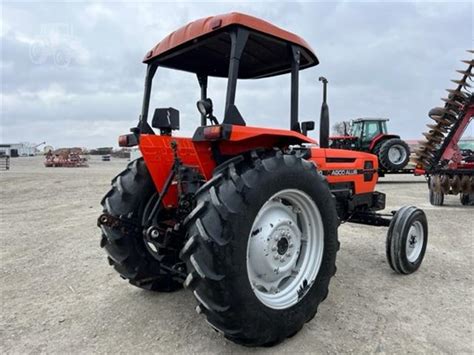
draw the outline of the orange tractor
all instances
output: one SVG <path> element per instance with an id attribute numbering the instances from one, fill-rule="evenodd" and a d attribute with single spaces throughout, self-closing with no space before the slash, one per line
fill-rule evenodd
<path id="1" fill-rule="evenodd" d="M 329 119 L 327 102 L 324 98 L 322 109 L 321 146 L 305 134 L 314 127 L 314 122 L 298 122 L 298 71 L 317 65 L 318 59 L 308 44 L 299 37 L 257 18 L 237 13 L 198 19 L 179 29 L 163 39 L 144 58 L 147 68 L 142 112 L 137 125 L 130 134 L 119 137 L 119 144 L 125 147 L 138 146 L 144 157 L 134 161 L 112 181 L 112 187 L 102 200 L 103 213 L 97 221 L 102 233 L 101 245 L 108 254 L 109 262 L 121 276 L 135 286 L 150 290 L 168 292 L 184 286 L 192 291 L 198 304 L 196 310 L 204 315 L 211 326 L 232 341 L 249 346 L 273 345 L 298 332 L 304 324 L 315 316 L 318 306 L 327 296 L 329 283 L 336 271 L 336 254 L 339 248 L 338 227 L 342 221 L 388 227 L 386 254 L 391 268 L 399 274 L 410 274 L 418 269 L 424 257 L 428 238 L 427 221 L 423 211 L 411 205 L 385 215 L 377 212 L 385 208 L 385 194 L 374 191 L 378 176 L 377 156 L 362 152 L 327 148 Z M 235 103 L 237 80 L 264 78 L 291 72 L 291 98 L 290 129 L 272 129 L 248 126 Z M 201 97 L 197 104 L 201 122 L 192 137 L 175 137 L 173 131 L 179 129 L 179 111 L 171 107 L 155 109 L 149 126 L 148 117 L 153 78 L 161 66 L 197 74 Z M 224 113 L 221 118 L 214 116 L 213 104 L 207 93 L 208 77 L 226 77 L 227 85 Z M 320 78 L 323 82 L 325 98 L 327 80 Z"/>

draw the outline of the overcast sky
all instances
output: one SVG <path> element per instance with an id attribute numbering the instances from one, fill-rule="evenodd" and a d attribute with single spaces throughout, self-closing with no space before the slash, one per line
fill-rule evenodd
<path id="1" fill-rule="evenodd" d="M 323 74 L 329 81 L 329 104 L 332 123 L 358 117 L 390 117 L 389 130 L 407 139 L 419 139 L 428 120 L 426 113 L 431 108 L 440 104 L 446 88 L 455 86 L 449 81 L 459 76 L 454 70 L 466 67 L 460 60 L 471 58 L 464 50 L 473 48 L 473 7 L 471 2 L 419 2 L 415 3 L 347 2 L 262 3 L 236 2 L 193 3 L 123 2 L 8 2 L 2 1 L 1 44 L 2 96 L 0 141 L 5 142 L 29 141 L 38 143 L 45 141 L 52 146 L 115 146 L 119 134 L 126 133 L 137 121 L 141 105 L 145 66 L 141 61 L 146 52 L 170 32 L 191 21 L 205 16 L 237 11 L 260 17 L 305 38 L 319 57 L 321 65 L 302 71 L 300 83 L 300 120 L 318 119 L 321 99 L 321 86 L 317 79 Z M 289 75 L 270 79 L 239 82 L 236 102 L 249 125 L 284 127 L 289 126 Z M 199 97 L 199 89 L 195 75 L 162 69 L 155 77 L 151 107 L 175 107 L 181 111 L 181 135 L 191 134 L 200 120 L 194 104 Z M 209 95 L 214 101 L 217 118 L 222 117 L 225 83 L 222 79 L 210 79 Z"/>

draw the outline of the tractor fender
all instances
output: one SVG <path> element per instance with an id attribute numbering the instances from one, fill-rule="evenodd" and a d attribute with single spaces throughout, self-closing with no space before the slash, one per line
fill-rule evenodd
<path id="1" fill-rule="evenodd" d="M 389 134 L 379 134 L 373 138 L 369 147 L 369 151 L 372 151 L 379 142 L 389 139 L 395 138 L 400 139 L 400 137 L 399 135 Z"/>
<path id="2" fill-rule="evenodd" d="M 165 185 L 175 160 L 175 153 L 172 146 L 175 145 L 177 154 L 182 164 L 196 168 L 206 181 L 212 178 L 214 169 L 219 163 L 213 151 L 217 150 L 219 155 L 230 157 L 239 155 L 259 148 L 268 149 L 275 147 L 283 148 L 292 145 L 305 144 L 316 145 L 316 141 L 298 132 L 288 130 L 232 125 L 222 125 L 220 126 L 199 127 L 192 138 L 178 137 L 163 135 L 141 134 L 139 147 L 151 176 L 157 191 L 163 191 Z M 176 207 L 178 200 L 177 186 L 173 183 L 163 198 L 163 204 L 168 207 Z M 217 129 L 220 137 L 206 138 L 204 129 Z"/>
<path id="3" fill-rule="evenodd" d="M 311 138 L 300 133 L 290 130 L 267 128 L 255 127 L 232 125 L 229 136 L 219 140 L 219 147 L 221 154 L 228 155 L 237 155 L 259 148 L 270 149 L 274 147 L 278 147 L 282 148 L 291 145 L 298 145 L 303 143 L 317 145 L 316 141 Z"/>

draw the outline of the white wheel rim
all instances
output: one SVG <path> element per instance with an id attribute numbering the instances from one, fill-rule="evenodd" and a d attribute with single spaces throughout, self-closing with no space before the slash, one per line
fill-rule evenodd
<path id="1" fill-rule="evenodd" d="M 419 257 L 424 243 L 424 233 L 423 226 L 420 221 L 415 221 L 410 227 L 407 237 L 406 244 L 406 249 L 405 247 L 406 252 L 407 260 L 412 263 L 416 261 Z"/>
<path id="2" fill-rule="evenodd" d="M 394 164 L 399 164 L 403 162 L 406 158 L 407 154 L 403 146 L 396 144 L 389 148 L 388 155 L 389 160 Z"/>
<path id="3" fill-rule="evenodd" d="M 318 274 L 322 262 L 324 246 L 324 230 L 321 215 L 317 206 L 310 196 L 300 190 L 292 189 L 286 189 L 277 193 L 265 202 L 256 216 L 248 239 L 247 252 L 247 273 L 253 291 L 258 299 L 268 307 L 275 309 L 286 309 L 299 302 L 313 284 Z"/>

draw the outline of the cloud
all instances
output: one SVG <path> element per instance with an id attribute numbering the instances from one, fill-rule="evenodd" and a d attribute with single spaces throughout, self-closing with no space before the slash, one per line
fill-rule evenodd
<path id="1" fill-rule="evenodd" d="M 143 55 L 168 33 L 194 19 L 220 13 L 239 11 L 255 15 L 300 35 L 310 43 L 321 61 L 320 65 L 302 72 L 300 83 L 300 120 L 318 119 L 322 88 L 316 79 L 322 74 L 329 79 L 329 102 L 332 122 L 363 116 L 390 117 L 390 130 L 408 139 L 419 138 L 428 119 L 426 113 L 432 107 L 442 103 L 439 99 L 461 65 L 458 60 L 469 58 L 464 50 L 472 47 L 472 3 L 385 3 L 371 2 L 311 3 L 241 2 L 187 3 L 120 2 L 24 3 L 7 2 L 3 6 L 1 37 L 2 106 L 1 141 L 45 141 L 55 146 L 76 145 L 89 147 L 115 145 L 117 135 L 136 123 L 141 105 L 145 67 L 141 62 Z M 242 81 L 238 83 L 237 101 L 239 108 L 249 124 L 276 127 L 289 127 L 289 77 L 277 77 L 258 81 Z M 200 94 L 196 78 L 192 74 L 159 69 L 155 80 L 151 107 L 176 107 L 181 111 L 183 134 L 191 134 L 200 119 L 194 105 Z M 224 102 L 225 80 L 211 78 L 209 92 L 215 104 L 217 114 L 222 115 Z"/>

